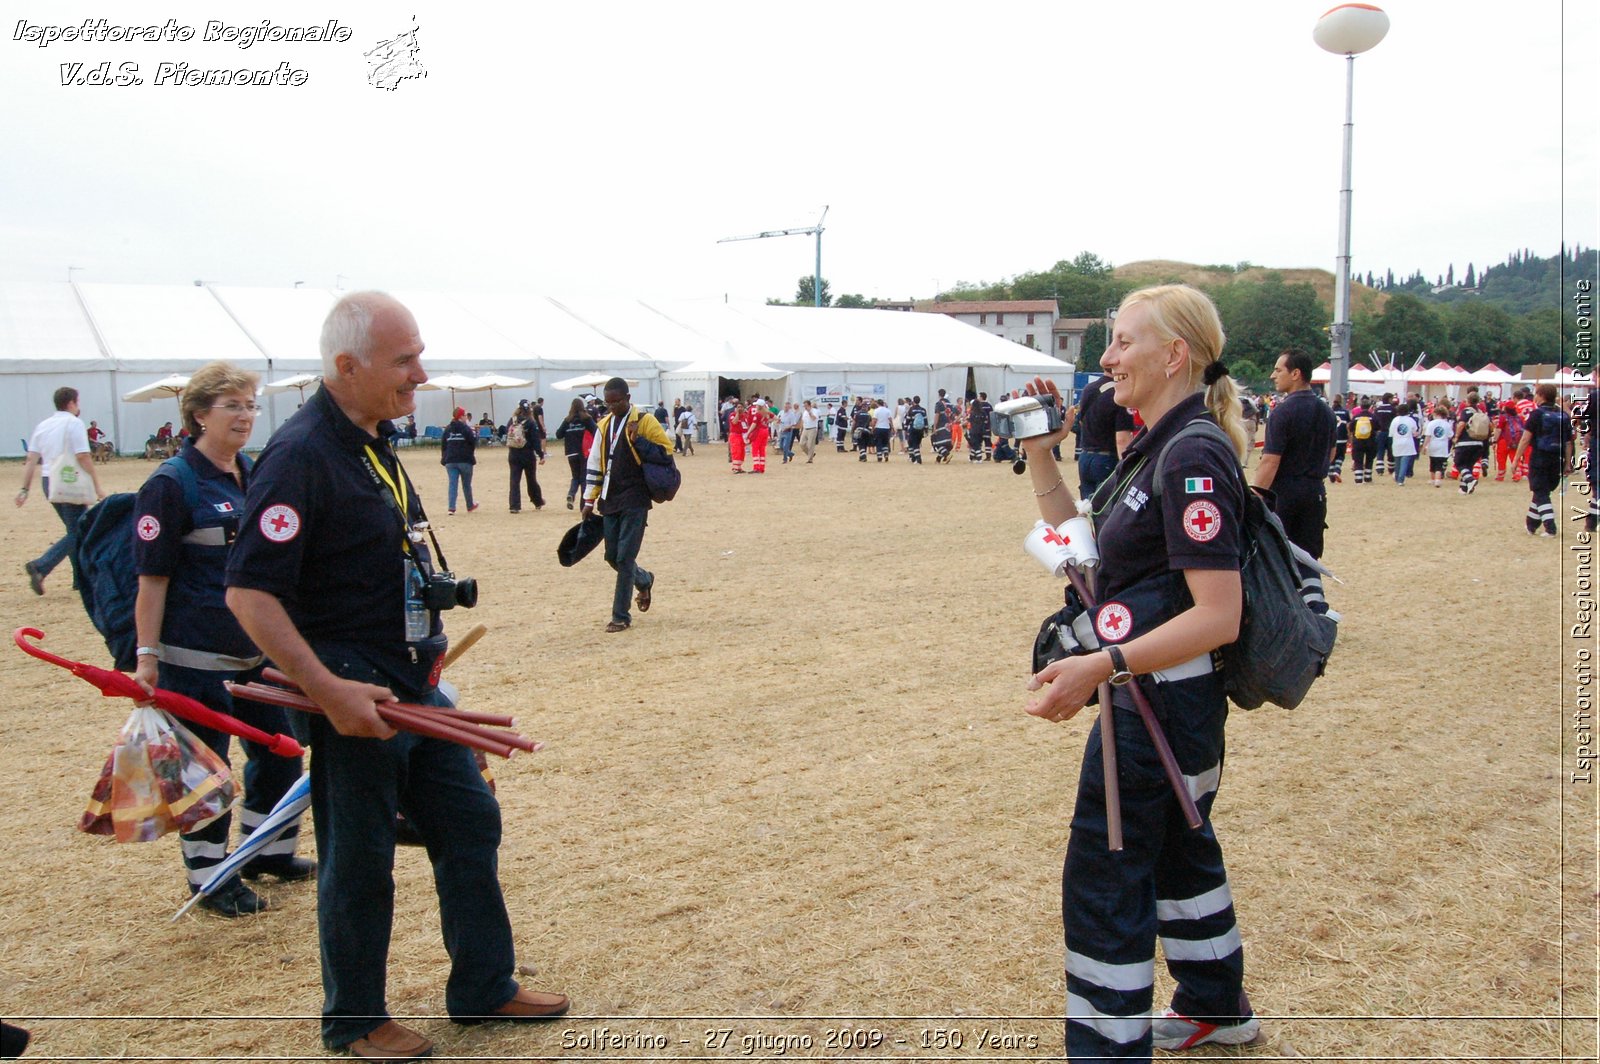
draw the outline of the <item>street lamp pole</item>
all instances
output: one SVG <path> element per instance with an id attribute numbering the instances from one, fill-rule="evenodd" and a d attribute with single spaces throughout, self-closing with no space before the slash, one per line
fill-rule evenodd
<path id="1" fill-rule="evenodd" d="M 1318 21 L 1313 32 L 1314 42 L 1327 51 L 1345 56 L 1347 65 L 1345 120 L 1344 124 L 1340 199 L 1338 253 L 1336 262 L 1334 320 L 1331 327 L 1330 394 L 1339 395 L 1347 391 L 1352 327 L 1350 306 L 1354 57 L 1376 46 L 1389 30 L 1389 19 L 1381 9 L 1367 4 L 1352 3 L 1338 6 L 1325 13 Z"/>

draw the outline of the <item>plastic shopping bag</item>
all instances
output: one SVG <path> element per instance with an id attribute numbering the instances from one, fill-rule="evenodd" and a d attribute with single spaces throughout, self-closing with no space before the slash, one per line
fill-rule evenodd
<path id="1" fill-rule="evenodd" d="M 86 833 L 114 835 L 119 842 L 151 841 L 171 831 L 192 832 L 230 809 L 237 792 L 229 767 L 210 748 L 165 712 L 153 707 L 137 707 L 130 716 L 97 781 L 88 806 L 78 825 Z"/>

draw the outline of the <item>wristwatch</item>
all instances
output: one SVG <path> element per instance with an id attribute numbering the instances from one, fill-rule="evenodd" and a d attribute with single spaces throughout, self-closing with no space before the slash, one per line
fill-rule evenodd
<path id="1" fill-rule="evenodd" d="M 1120 648 L 1116 646 L 1110 646 L 1106 648 L 1114 670 L 1108 680 L 1114 686 L 1122 686 L 1134 679 L 1134 674 L 1129 671 L 1125 658 Z"/>

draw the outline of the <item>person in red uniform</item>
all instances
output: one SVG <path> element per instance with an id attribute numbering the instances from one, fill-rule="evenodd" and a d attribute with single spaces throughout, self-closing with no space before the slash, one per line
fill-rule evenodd
<path id="1" fill-rule="evenodd" d="M 745 471 L 743 465 L 745 454 L 745 433 L 746 427 L 745 412 L 741 401 L 736 399 L 734 407 L 729 413 L 727 423 L 727 430 L 729 457 L 733 473 L 742 475 Z"/>
<path id="2" fill-rule="evenodd" d="M 760 397 L 756 397 L 748 405 L 745 416 L 747 442 L 752 456 L 752 472 L 756 474 L 764 474 L 766 465 L 766 455 L 770 434 L 770 409 Z"/>

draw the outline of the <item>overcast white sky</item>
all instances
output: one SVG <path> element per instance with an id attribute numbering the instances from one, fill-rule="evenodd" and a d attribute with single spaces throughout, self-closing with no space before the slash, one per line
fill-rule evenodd
<path id="1" fill-rule="evenodd" d="M 102 5 L 8 1 L 0 59 L 0 278 L 92 281 L 334 286 L 577 292 L 699 298 L 793 296 L 796 278 L 811 271 L 815 245 L 807 235 L 718 245 L 718 237 L 810 224 L 828 204 L 822 266 L 834 292 L 921 299 L 958 281 L 995 280 L 1089 250 L 1116 264 L 1146 258 L 1332 268 L 1336 246 L 1344 61 L 1315 47 L 1310 30 L 1330 0 L 1091 2 L 633 2 L 475 6 L 463 4 L 273 3 L 272 21 L 293 26 L 336 19 L 353 31 L 348 44 L 105 43 L 37 44 L 15 39 L 18 24 L 143 23 L 259 20 L 261 7 L 136 0 Z M 1600 129 L 1593 92 L 1600 6 L 1586 0 L 1392 0 L 1388 39 L 1356 63 L 1354 269 L 1438 272 L 1499 261 L 1516 246 L 1552 255 L 1562 241 L 1597 245 Z M 303 87 L 178 87 L 153 85 L 158 62 L 269 69 L 286 60 L 309 75 Z M 384 92 L 368 85 L 364 50 L 407 29 L 414 13 L 427 77 Z M 61 86 L 61 63 L 137 63 L 143 86 Z"/>

